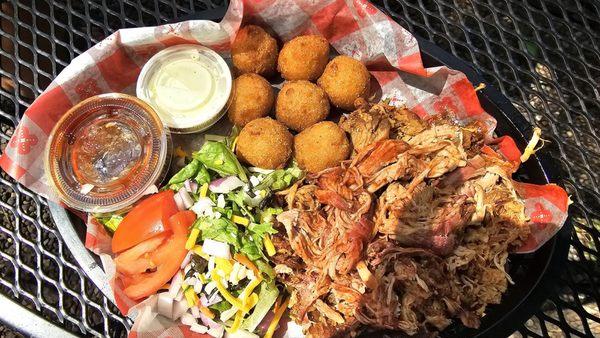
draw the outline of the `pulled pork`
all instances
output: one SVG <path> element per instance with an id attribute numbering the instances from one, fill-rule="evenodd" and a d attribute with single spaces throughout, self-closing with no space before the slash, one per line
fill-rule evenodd
<path id="1" fill-rule="evenodd" d="M 480 123 L 460 124 L 448 116 L 425 122 L 406 109 L 380 104 L 371 105 L 361 101 L 358 110 L 340 120 L 340 126 L 350 134 L 354 149 L 353 157 L 339 166 L 308 177 L 283 193 L 288 210 L 278 216 L 280 231 L 273 239 L 278 252 L 273 258 L 279 278 L 292 293 L 291 314 L 309 336 L 321 337 L 354 335 L 364 328 L 400 330 L 409 335 L 434 333 L 443 330 L 457 317 L 468 327 L 476 327 L 488 304 L 498 303 L 510 280 L 505 268 L 509 251 L 528 235 L 523 203 L 516 193 L 511 181 L 512 165 L 490 152 L 482 152 L 485 130 Z"/>

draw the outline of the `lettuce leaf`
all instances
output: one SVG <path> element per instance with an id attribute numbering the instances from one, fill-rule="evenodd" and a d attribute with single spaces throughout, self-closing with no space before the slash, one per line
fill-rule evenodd
<path id="1" fill-rule="evenodd" d="M 233 175 L 237 175 L 242 181 L 247 182 L 248 180 L 245 170 L 241 165 L 236 157 L 231 150 L 225 143 L 212 141 L 207 141 L 198 152 L 193 153 L 193 158 L 196 159 L 206 166 L 207 168 L 216 172 L 223 177 Z"/>
<path id="2" fill-rule="evenodd" d="M 277 191 L 285 189 L 290 186 L 296 181 L 301 178 L 303 174 L 302 170 L 298 167 L 295 161 L 291 166 L 285 169 L 278 169 L 272 172 L 265 177 L 255 188 L 255 190 L 264 190 Z"/>
<path id="3" fill-rule="evenodd" d="M 201 240 L 211 239 L 233 245 L 237 251 L 240 249 L 241 245 L 238 227 L 233 222 L 228 219 L 224 218 L 215 219 L 207 217 L 202 217 L 195 221 L 193 226 L 199 228 L 201 232 Z"/>
<path id="4" fill-rule="evenodd" d="M 273 306 L 279 294 L 279 291 L 273 281 L 268 283 L 264 282 L 260 284 L 260 287 L 258 295 L 259 299 L 251 314 L 241 323 L 241 328 L 250 332 L 254 332 L 254 331 L 258 326 Z"/>

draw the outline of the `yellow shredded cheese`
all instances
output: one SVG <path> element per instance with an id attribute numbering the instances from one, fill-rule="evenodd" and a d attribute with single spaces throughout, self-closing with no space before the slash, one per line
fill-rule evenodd
<path id="1" fill-rule="evenodd" d="M 210 319 L 214 319 L 215 318 L 215 314 L 207 307 L 203 306 L 204 305 L 199 304 L 198 307 L 200 311 L 201 312 L 206 316 L 210 318 Z"/>
<path id="2" fill-rule="evenodd" d="M 186 242 L 185 247 L 186 250 L 190 250 L 195 246 L 196 242 L 197 239 L 200 232 L 201 231 L 197 228 L 193 228 Z"/>
<path id="3" fill-rule="evenodd" d="M 200 197 L 206 197 L 207 195 L 208 190 L 209 186 L 208 183 L 204 183 L 201 187 L 200 190 Z"/>
<path id="4" fill-rule="evenodd" d="M 474 89 L 476 92 L 486 88 L 486 84 L 485 83 L 481 83 L 477 85 Z"/>
<path id="5" fill-rule="evenodd" d="M 176 157 L 183 158 L 184 158 L 188 155 L 187 154 L 181 147 L 182 146 L 179 146 L 175 148 L 174 152 Z"/>
<path id="6" fill-rule="evenodd" d="M 275 255 L 276 254 L 276 250 L 268 234 L 265 234 L 263 241 L 265 247 L 268 255 L 271 256 Z"/>
<path id="7" fill-rule="evenodd" d="M 235 215 L 232 215 L 231 220 L 232 221 L 235 223 L 245 226 L 246 226 L 249 224 L 249 220 L 247 218 Z"/>
<path id="8" fill-rule="evenodd" d="M 249 297 L 247 302 L 246 304 L 251 310 L 258 302 L 259 298 L 257 293 L 251 293 L 253 294 Z"/>
<path id="9" fill-rule="evenodd" d="M 533 134 L 531 139 L 529 142 L 520 158 L 520 159 L 522 163 L 527 161 L 539 148 L 535 148 L 537 144 L 540 140 L 541 133 L 541 129 L 537 127 L 536 126 L 533 130 Z"/>
<path id="10" fill-rule="evenodd" d="M 216 270 L 211 270 L 211 277 L 215 284 L 219 292 L 228 302 L 242 311 L 242 312 L 247 313 L 249 310 L 239 299 L 235 297 L 226 289 L 221 280 L 221 277 L 217 274 Z"/>
<path id="11" fill-rule="evenodd" d="M 207 260 L 209 260 L 210 256 L 202 251 L 202 247 L 201 245 L 197 245 L 192 248 L 192 250 L 193 252 L 198 255 Z"/>
<path id="12" fill-rule="evenodd" d="M 184 295 L 186 299 L 188 306 L 191 307 L 195 306 L 197 303 L 198 305 L 199 299 L 191 286 L 184 291 Z"/>
<path id="13" fill-rule="evenodd" d="M 233 266 L 230 260 L 218 257 L 216 257 L 215 260 L 216 267 L 222 271 L 228 276 L 232 271 L 233 270 Z"/>
<path id="14" fill-rule="evenodd" d="M 264 338 L 272 338 L 273 335 L 283 314 L 287 308 L 289 302 L 289 298 L 287 298 L 281 305 L 277 306 L 277 309 L 265 335 L 264 334 Z"/>
<path id="15" fill-rule="evenodd" d="M 235 333 L 239 328 L 241 324 L 243 317 L 243 313 L 240 311 L 238 311 L 235 316 L 235 318 L 231 328 L 226 328 L 227 332 L 231 333 Z"/>

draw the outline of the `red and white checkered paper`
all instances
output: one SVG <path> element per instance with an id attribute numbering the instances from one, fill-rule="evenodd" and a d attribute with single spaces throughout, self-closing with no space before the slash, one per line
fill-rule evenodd
<path id="1" fill-rule="evenodd" d="M 58 119 L 72 106 L 90 96 L 110 92 L 123 92 L 133 94 L 137 77 L 144 63 L 157 52 L 169 46 L 187 43 L 202 44 L 225 55 L 229 52 L 230 44 L 242 22 L 259 24 L 269 28 L 283 41 L 304 34 L 317 34 L 325 36 L 338 53 L 351 56 L 364 62 L 379 85 L 383 99 L 389 98 L 391 103 L 405 104 L 423 118 L 449 110 L 454 111 L 460 118 L 482 120 L 493 130 L 497 122 L 482 109 L 472 85 L 463 73 L 444 67 L 424 68 L 416 38 L 366 0 L 334 0 L 318 1 L 296 0 L 233 0 L 224 19 L 219 23 L 197 20 L 160 26 L 119 30 L 76 58 L 58 76 L 26 112 L 0 159 L 0 166 L 15 179 L 32 190 L 51 199 L 57 199 L 46 183 L 43 162 L 43 154 L 48 136 Z M 567 218 L 568 196 L 563 189 L 555 185 L 538 186 L 529 184 L 517 183 L 518 192 L 525 200 L 527 214 L 531 219 L 532 236 L 519 252 L 531 252 L 538 248 L 558 231 Z M 110 238 L 98 224 L 91 222 L 85 246 L 98 253 L 105 251 L 106 243 Z M 511 138 L 504 137 L 497 140 L 501 153 L 518 164 L 520 152 Z M 138 336 L 156 337 L 156 329 L 145 335 L 143 329 L 135 331 Z M 125 313 L 132 302 L 123 302 L 121 308 Z"/>

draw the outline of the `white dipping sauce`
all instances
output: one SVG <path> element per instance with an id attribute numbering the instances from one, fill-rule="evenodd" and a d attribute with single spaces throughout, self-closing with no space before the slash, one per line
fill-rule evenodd
<path id="1" fill-rule="evenodd" d="M 182 133 L 197 132 L 208 128 L 223 116 L 231 91 L 232 78 L 228 67 L 224 60 L 215 52 L 205 47 L 197 45 L 178 45 L 166 49 L 158 53 L 149 60 L 143 68 L 138 79 L 136 91 L 138 97 L 147 102 L 155 109 L 162 120 L 173 132 Z"/>

